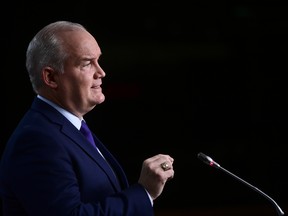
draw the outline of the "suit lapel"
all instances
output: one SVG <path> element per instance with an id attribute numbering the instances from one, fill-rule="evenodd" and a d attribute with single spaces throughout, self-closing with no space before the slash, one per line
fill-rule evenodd
<path id="1" fill-rule="evenodd" d="M 121 166 L 115 158 L 109 151 L 101 141 L 93 134 L 93 136 L 96 143 L 97 141 L 97 145 L 100 151 L 106 160 L 110 165 L 110 167 L 114 170 L 114 174 L 115 174 L 117 178 L 119 183 L 121 184 L 121 188 L 123 188 L 123 189 L 128 187 L 128 181 L 124 171 L 123 170 Z"/>
<path id="2" fill-rule="evenodd" d="M 100 150 L 103 155 L 101 155 L 95 147 L 91 145 L 91 143 L 85 139 L 79 130 L 77 130 L 71 123 L 72 127 L 66 126 L 68 125 L 63 125 L 63 130 L 61 131 L 71 138 L 76 144 L 80 146 L 83 151 L 93 160 L 97 163 L 100 168 L 105 172 L 109 179 L 111 183 L 114 187 L 116 191 L 120 191 L 121 189 L 119 182 L 108 163 L 103 157 L 104 155 L 105 159 L 106 158 L 101 150 Z M 98 148 L 98 139 L 95 139 L 95 135 L 94 139 Z"/>

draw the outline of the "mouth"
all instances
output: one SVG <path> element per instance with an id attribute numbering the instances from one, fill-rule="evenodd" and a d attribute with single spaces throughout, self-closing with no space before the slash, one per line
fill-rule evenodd
<path id="1" fill-rule="evenodd" d="M 102 91 L 102 89 L 100 85 L 96 85 L 98 86 L 92 86 L 91 89 L 97 91 L 98 92 Z"/>
<path id="2" fill-rule="evenodd" d="M 101 88 L 101 85 L 94 85 L 90 88 L 95 89 Z"/>

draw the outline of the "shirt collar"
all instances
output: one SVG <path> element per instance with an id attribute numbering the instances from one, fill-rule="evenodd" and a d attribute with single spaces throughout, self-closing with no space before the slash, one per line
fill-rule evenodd
<path id="1" fill-rule="evenodd" d="M 78 117 L 64 109 L 53 102 L 43 97 L 44 96 L 37 95 L 38 98 L 47 103 L 53 107 L 57 110 L 64 116 L 79 130 L 81 126 L 81 122 L 83 119 L 82 117 L 82 119 Z"/>

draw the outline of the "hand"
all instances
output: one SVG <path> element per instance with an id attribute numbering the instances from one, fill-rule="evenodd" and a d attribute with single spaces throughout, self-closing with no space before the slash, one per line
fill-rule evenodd
<path id="1" fill-rule="evenodd" d="M 174 159 L 168 155 L 163 154 L 159 154 L 145 160 L 142 165 L 142 168 L 138 182 L 139 183 L 145 188 L 152 198 L 154 200 L 161 194 L 165 185 L 167 181 L 168 180 L 173 178 L 174 176 L 174 172 L 173 165 Z"/>

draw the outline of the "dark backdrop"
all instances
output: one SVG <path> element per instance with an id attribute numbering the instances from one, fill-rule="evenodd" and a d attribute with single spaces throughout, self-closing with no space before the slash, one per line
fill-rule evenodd
<path id="1" fill-rule="evenodd" d="M 246 3 L 210 1 L 173 2 L 101 3 L 84 1 L 78 3 L 68 2 L 59 7 L 58 3 L 47 2 L 40 5 L 27 2 L 3 7 L 1 33 L 3 64 L 1 81 L 3 114 L 4 121 L 1 126 L 1 150 L 20 119 L 29 107 L 34 96 L 25 67 L 25 52 L 29 42 L 37 31 L 45 25 L 55 20 L 69 20 L 81 23 L 95 36 L 102 49 L 103 54 L 101 64 L 107 75 L 103 82 L 103 90 L 106 95 L 106 101 L 87 115 L 86 119 L 98 136 L 109 148 L 123 165 L 131 182 L 137 181 L 142 161 L 148 157 L 158 153 L 168 153 L 175 158 L 175 178 L 167 184 L 163 193 L 155 203 L 156 211 L 183 215 L 188 212 L 198 211 L 199 216 L 212 209 L 207 215 L 223 215 L 229 208 L 234 216 L 242 210 L 242 215 L 247 215 L 254 210 L 253 215 L 276 215 L 274 208 L 268 200 L 224 173 L 208 166 L 197 159 L 197 153 L 202 152 L 210 156 L 224 167 L 262 190 L 274 199 L 284 210 L 288 211 L 286 155 L 287 133 L 287 89 L 286 85 L 287 61 L 287 15 L 284 4 L 276 1 L 263 1 L 257 4 L 252 1 Z"/>

